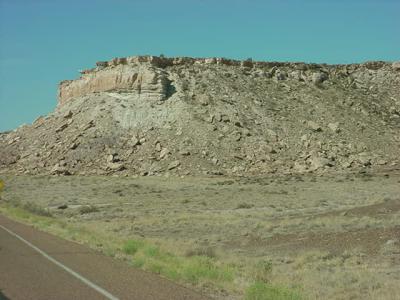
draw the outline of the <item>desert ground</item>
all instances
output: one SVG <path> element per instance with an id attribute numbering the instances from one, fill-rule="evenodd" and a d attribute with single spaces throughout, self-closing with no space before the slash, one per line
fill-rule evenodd
<path id="1" fill-rule="evenodd" d="M 248 177 L 186 177 L 160 176 L 152 177 L 58 176 L 0 175 L 5 184 L 1 205 L 4 214 L 10 211 L 10 207 L 18 207 L 62 224 L 62 227 L 77 226 L 96 239 L 83 239 L 77 234 L 64 237 L 84 243 L 117 258 L 126 260 L 133 265 L 184 283 L 216 299 L 267 299 L 257 295 L 257 283 L 265 283 L 280 289 L 279 299 L 398 299 L 400 280 L 400 171 L 392 170 L 373 174 L 367 172 L 326 174 L 322 176 L 314 174 Z M 196 257 L 204 257 L 216 273 L 212 276 L 195 271 L 191 276 L 180 276 L 179 259 L 192 259 Z M 57 226 L 50 221 L 41 228 L 57 234 Z M 113 240 L 124 241 L 123 246 L 109 247 Z M 167 253 L 174 257 L 174 264 L 159 253 Z M 145 251 L 139 251 L 142 244 L 153 246 Z M 33 218 L 25 218 L 25 222 L 35 223 Z"/>

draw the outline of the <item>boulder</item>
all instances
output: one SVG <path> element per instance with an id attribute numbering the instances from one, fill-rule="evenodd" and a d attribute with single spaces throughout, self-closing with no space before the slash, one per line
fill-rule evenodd
<path id="1" fill-rule="evenodd" d="M 317 170 L 325 167 L 329 167 L 333 166 L 332 162 L 328 159 L 323 157 L 314 156 L 309 159 L 310 165 L 312 170 Z"/>
<path id="2" fill-rule="evenodd" d="M 318 85 L 322 84 L 322 83 L 328 79 L 328 75 L 326 73 L 322 72 L 315 72 L 317 73 L 313 73 L 312 78 L 312 80 L 313 84 Z"/>
<path id="3" fill-rule="evenodd" d="M 129 140 L 131 146 L 136 146 L 141 144 L 139 139 L 135 136 L 133 136 L 130 141 Z"/>
<path id="4" fill-rule="evenodd" d="M 178 160 L 176 160 L 172 162 L 168 165 L 168 170 L 171 170 L 176 168 L 180 166 L 180 161 Z"/>
<path id="5" fill-rule="evenodd" d="M 160 152 L 159 158 L 162 159 L 164 158 L 170 153 L 168 149 L 167 148 L 163 148 Z"/>
<path id="6" fill-rule="evenodd" d="M 357 160 L 361 165 L 366 166 L 370 166 L 371 164 L 372 159 L 368 153 L 364 152 L 358 155 Z"/>
<path id="7" fill-rule="evenodd" d="M 54 175 L 71 175 L 71 174 L 67 168 L 65 167 L 67 166 L 61 166 L 60 164 L 56 164 L 51 170 L 51 174 Z"/>
<path id="8" fill-rule="evenodd" d="M 282 81 L 286 80 L 287 76 L 286 72 L 280 71 L 282 70 L 277 70 L 275 73 L 275 80 L 278 81 Z"/>
<path id="9" fill-rule="evenodd" d="M 317 132 L 322 131 L 322 127 L 320 125 L 313 121 L 308 121 L 307 123 L 309 128 L 312 129 L 312 130 Z"/>
<path id="10" fill-rule="evenodd" d="M 334 122 L 336 123 L 330 123 L 328 124 L 328 128 L 332 131 L 336 133 L 340 132 L 339 126 L 339 122 Z"/>
<path id="11" fill-rule="evenodd" d="M 122 163 L 114 162 L 108 162 L 106 166 L 107 169 L 114 171 L 121 171 L 125 169 L 125 167 Z"/>
<path id="12" fill-rule="evenodd" d="M 396 71 L 400 71 L 400 61 L 395 61 L 397 62 L 393 62 L 392 65 L 392 69 Z"/>

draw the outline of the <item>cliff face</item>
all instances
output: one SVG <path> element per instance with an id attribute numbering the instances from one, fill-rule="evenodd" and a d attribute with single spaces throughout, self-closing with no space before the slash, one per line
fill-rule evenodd
<path id="1" fill-rule="evenodd" d="M 135 93 L 154 100 L 164 100 L 168 97 L 169 83 L 168 74 L 161 69 L 176 64 L 188 63 L 189 60 L 180 59 L 182 60 L 164 58 L 149 56 L 135 56 L 137 57 L 120 58 L 116 58 L 108 62 L 106 61 L 96 63 L 96 68 L 82 71 L 82 76 L 76 80 L 67 80 L 60 83 L 58 94 L 59 103 L 62 104 L 72 98 L 86 95 L 92 93 L 110 91 L 128 92 Z"/>
<path id="2" fill-rule="evenodd" d="M 50 116 L 38 118 L 31 126 L 23 126 L 8 134 L 0 134 L 0 172 L 72 174 L 131 174 L 154 175 L 167 173 L 178 174 L 213 174 L 244 175 L 270 173 L 326 172 L 365 169 L 394 168 L 399 164 L 400 128 L 400 63 L 370 62 L 362 64 L 341 65 L 240 61 L 218 58 L 169 58 L 149 56 L 136 56 L 97 63 L 95 68 L 81 72 L 81 78 L 61 82 L 59 88 L 59 105 Z"/>
<path id="3" fill-rule="evenodd" d="M 84 73 L 82 77 L 76 80 L 68 81 L 64 81 L 60 83 L 58 97 L 61 105 L 70 99 L 98 92 L 114 91 L 135 93 L 154 100 L 164 100 L 167 96 L 169 81 L 165 72 L 154 68 L 148 67 L 121 65 L 117 65 L 113 67 L 105 69 L 99 69 L 95 71 Z"/>

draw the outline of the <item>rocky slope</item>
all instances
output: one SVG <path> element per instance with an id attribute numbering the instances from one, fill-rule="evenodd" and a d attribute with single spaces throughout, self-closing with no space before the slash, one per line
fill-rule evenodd
<path id="1" fill-rule="evenodd" d="M 244 175 L 271 173 L 325 172 L 368 168 L 397 167 L 400 159 L 400 63 L 370 62 L 362 64 L 342 65 L 240 61 L 217 58 L 199 59 L 140 56 L 114 59 L 108 62 L 98 62 L 95 68 L 83 71 L 80 78 L 61 82 L 59 88 L 59 102 L 55 111 L 48 116 L 39 118 L 31 125 L 25 125 L 11 132 L 0 134 L 0 171 L 33 174 L 130 174 L 153 175 L 169 173 L 183 175 L 211 174 Z"/>

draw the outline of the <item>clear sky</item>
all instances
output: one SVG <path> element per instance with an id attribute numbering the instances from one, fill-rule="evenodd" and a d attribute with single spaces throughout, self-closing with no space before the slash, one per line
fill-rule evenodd
<path id="1" fill-rule="evenodd" d="M 0 0 L 0 131 L 11 130 L 24 123 L 31 123 L 37 116 L 46 114 L 56 107 L 57 82 L 78 77 L 78 70 L 92 67 L 96 61 L 125 56 L 150 54 L 154 55 L 207 57 L 218 56 L 240 59 L 252 58 L 256 60 L 319 62 L 336 63 L 349 63 L 370 60 L 400 60 L 400 0 L 197 0 L 4 0 Z"/>

